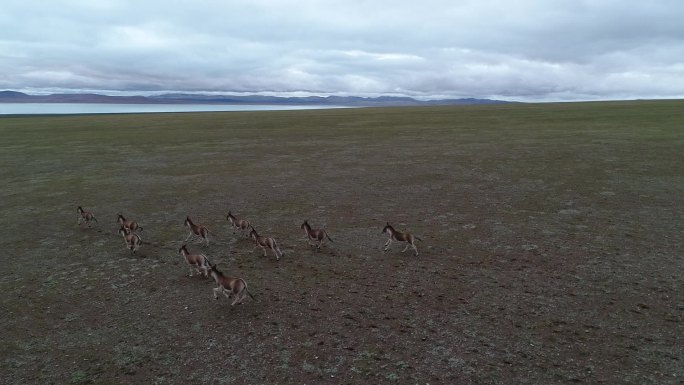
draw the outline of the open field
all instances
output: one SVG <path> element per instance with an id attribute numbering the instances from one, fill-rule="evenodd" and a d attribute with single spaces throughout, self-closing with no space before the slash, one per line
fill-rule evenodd
<path id="1" fill-rule="evenodd" d="M 258 112 L 0 118 L 0 157 L 2 232 L 0 384 L 320 383 L 483 384 L 681 384 L 684 380 L 684 101 L 680 101 L 632 102 Z M 210 279 L 191 277 L 177 251 L 187 232 L 182 226 L 186 214 L 216 233 L 208 247 L 190 243 L 190 250 L 205 252 L 228 274 L 244 277 L 256 299 L 231 308 L 224 296 L 214 301 Z M 286 255 L 279 261 L 253 250 L 250 241 L 233 234 L 225 219 L 228 210 L 248 218 L 261 233 L 275 236 Z M 380 232 L 386 221 L 420 236 L 418 258 L 396 245 L 384 254 L 381 249 L 387 237 Z M 135 257 L 125 250 L 115 222 L 118 211 L 142 223 L 144 245 Z M 316 252 L 308 247 L 299 226 L 305 218 L 316 227 L 325 225 L 335 242 Z M 76 206 L 94 211 L 99 222 L 91 228 L 76 226 Z"/>

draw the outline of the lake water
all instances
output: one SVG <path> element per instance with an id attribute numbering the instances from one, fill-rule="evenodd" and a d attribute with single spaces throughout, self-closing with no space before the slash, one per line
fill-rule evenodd
<path id="1" fill-rule="evenodd" d="M 109 104 L 87 103 L 0 103 L 0 115 L 31 114 L 90 114 L 113 113 L 148 113 L 171 112 L 199 112 L 222 111 L 260 111 L 283 110 L 296 110 L 342 108 L 342 106 L 296 105 L 212 105 L 190 104 Z"/>

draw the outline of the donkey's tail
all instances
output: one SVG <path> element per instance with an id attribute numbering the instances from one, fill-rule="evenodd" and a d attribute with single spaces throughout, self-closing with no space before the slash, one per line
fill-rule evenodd
<path id="1" fill-rule="evenodd" d="M 248 289 L 248 287 L 246 281 L 244 279 L 240 278 L 240 279 L 243 283 L 245 286 L 245 290 L 248 295 L 254 300 L 256 300 L 255 298 Z"/>

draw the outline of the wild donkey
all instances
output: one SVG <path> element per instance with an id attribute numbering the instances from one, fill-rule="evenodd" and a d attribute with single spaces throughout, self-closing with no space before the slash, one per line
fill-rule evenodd
<path id="1" fill-rule="evenodd" d="M 202 254 L 191 254 L 189 253 L 185 244 L 183 244 L 179 249 L 179 253 L 183 256 L 189 267 L 189 277 L 193 277 L 193 266 L 197 273 L 208 277 L 209 273 L 209 267 L 211 264 L 206 255 Z"/>
<path id="2" fill-rule="evenodd" d="M 406 251 L 410 245 L 415 251 L 415 256 L 418 256 L 418 251 L 414 241 L 416 240 L 423 241 L 420 238 L 409 233 L 404 233 L 397 231 L 387 222 L 386 226 L 383 229 L 382 233 L 387 233 L 390 237 L 386 243 L 383 251 L 387 251 L 392 241 L 407 242 L 407 244 L 402 253 Z"/>
<path id="3" fill-rule="evenodd" d="M 248 290 L 246 281 L 244 279 L 231 277 L 226 276 L 216 268 L 216 265 L 210 265 L 210 276 L 214 279 L 218 286 L 213 289 L 214 297 L 218 301 L 218 293 L 222 292 L 229 300 L 231 295 L 235 297 L 231 305 L 233 307 L 236 303 L 240 303 L 245 299 L 247 294 L 253 299 L 255 299 L 253 295 Z"/>
<path id="4" fill-rule="evenodd" d="M 134 254 L 137 249 L 142 245 L 142 239 L 138 234 L 132 233 L 129 234 L 127 230 L 122 226 L 117 232 L 122 235 L 124 239 L 127 248 L 131 250 L 131 254 Z"/>
<path id="5" fill-rule="evenodd" d="M 234 230 L 238 230 L 244 235 L 248 237 L 249 237 L 249 233 L 246 231 L 248 231 L 250 227 L 250 222 L 245 219 L 239 219 L 237 218 L 229 211 L 226 217 L 227 220 L 230 221 L 231 225 L 234 229 Z"/>
<path id="6" fill-rule="evenodd" d="M 123 216 L 123 215 L 119 213 L 117 218 L 117 223 L 122 227 L 128 231 L 130 233 L 134 232 L 138 230 L 142 231 L 143 229 L 138 223 L 138 222 L 131 220 L 126 220 Z"/>
<path id="7" fill-rule="evenodd" d="M 263 257 L 267 256 L 266 247 L 272 250 L 276 257 L 276 261 L 284 254 L 280 250 L 274 238 L 260 236 L 254 228 L 255 227 L 251 227 L 250 237 L 252 237 L 255 241 L 255 246 L 252 252 L 258 247 L 261 247 L 264 253 Z"/>
<path id="8" fill-rule="evenodd" d="M 98 222 L 94 215 L 93 212 L 89 211 L 85 211 L 81 206 L 78 206 L 77 211 L 79 215 L 77 221 L 77 225 L 79 225 L 80 226 L 82 222 L 85 222 L 90 228 L 91 222 L 92 221 Z"/>
<path id="9" fill-rule="evenodd" d="M 195 225 L 192 221 L 188 215 L 184 222 L 184 226 L 188 227 L 190 232 L 188 236 L 184 242 L 186 242 L 192 237 L 198 237 L 206 241 L 206 245 L 210 244 L 209 243 L 209 239 L 208 237 L 209 231 L 207 227 L 202 225 Z"/>
<path id="10" fill-rule="evenodd" d="M 331 242 L 335 243 L 329 236 L 325 229 L 312 229 L 307 220 L 303 222 L 301 227 L 305 232 L 307 236 L 307 242 L 312 246 L 317 246 L 317 249 L 320 249 L 323 242 L 326 238 Z M 317 241 L 318 243 L 317 245 L 310 242 L 313 241 Z"/>

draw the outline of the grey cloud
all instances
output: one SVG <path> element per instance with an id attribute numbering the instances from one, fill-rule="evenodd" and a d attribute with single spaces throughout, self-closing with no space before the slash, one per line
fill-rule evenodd
<path id="1" fill-rule="evenodd" d="M 388 3 L 357 0 L 336 1 L 143 1 L 51 1 L 32 6 L 31 2 L 8 0 L 0 19 L 4 33 L 0 38 L 0 89 L 79 89 L 133 91 L 296 92 L 373 95 L 387 93 L 426 97 L 493 97 L 514 100 L 565 100 L 663 97 L 684 97 L 682 74 L 684 28 L 678 16 L 684 13 L 684 2 L 663 0 L 658 2 L 602 0 L 541 2 L 537 1 L 400 1 Z"/>

